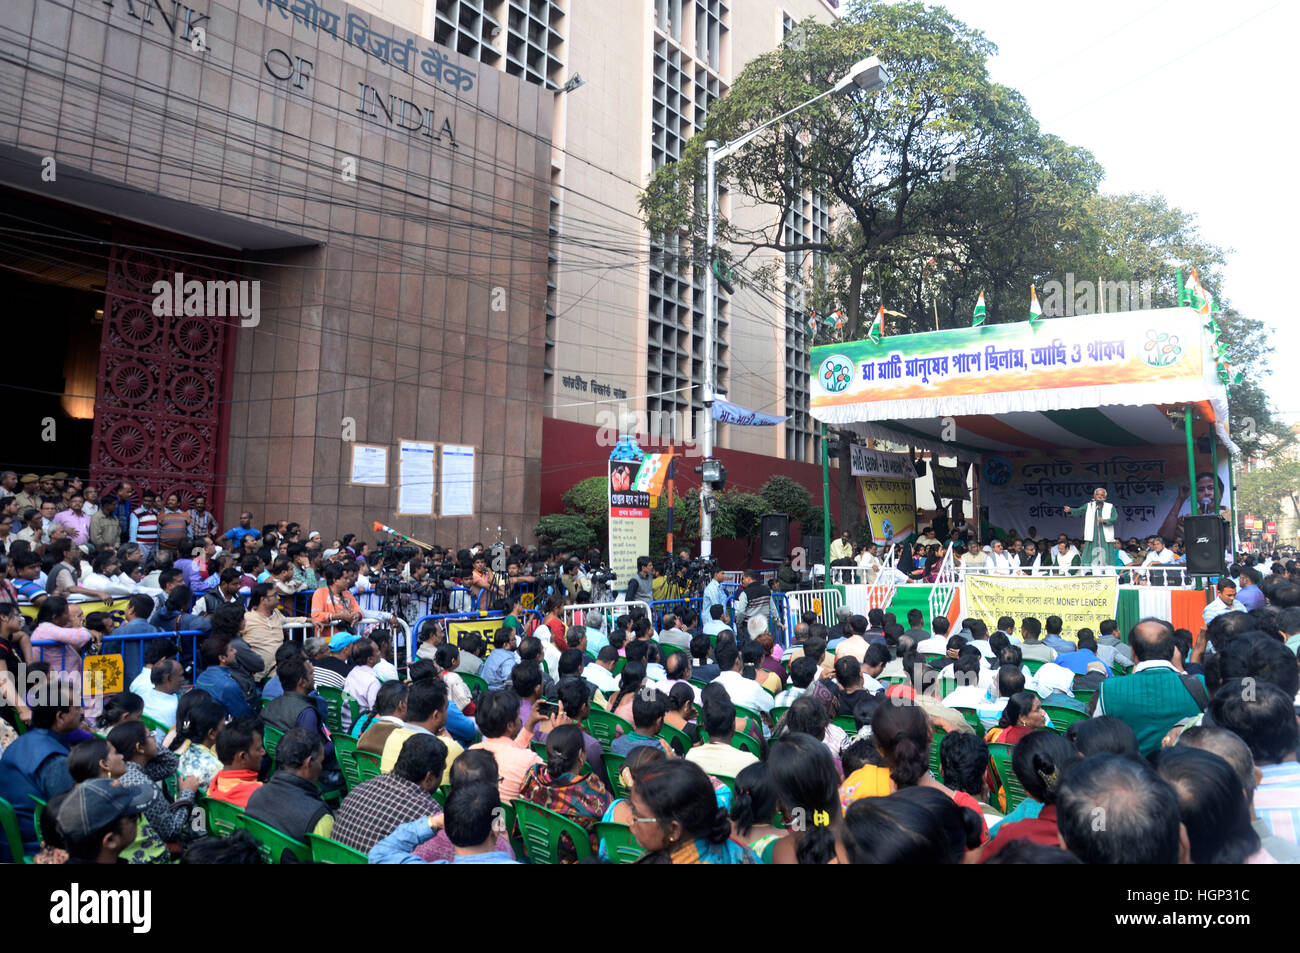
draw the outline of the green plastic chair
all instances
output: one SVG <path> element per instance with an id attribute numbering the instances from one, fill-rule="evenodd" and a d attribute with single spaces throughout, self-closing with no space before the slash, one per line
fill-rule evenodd
<path id="1" fill-rule="evenodd" d="M 307 838 L 311 853 L 311 859 L 314 863 L 323 864 L 357 864 L 364 865 L 368 864 L 368 858 L 366 854 L 331 839 L 308 833 Z"/>
<path id="2" fill-rule="evenodd" d="M 773 727 L 779 724 L 789 710 L 790 706 L 778 706 L 773 708 L 771 714 Z"/>
<path id="3" fill-rule="evenodd" d="M 773 840 L 766 845 L 760 854 L 759 858 L 763 864 L 768 865 L 772 864 L 772 859 L 777 841 Z"/>
<path id="4" fill-rule="evenodd" d="M 170 731 L 170 727 L 155 719 L 145 714 L 141 714 L 140 721 L 148 728 L 152 731 L 160 731 L 165 734 Z"/>
<path id="5" fill-rule="evenodd" d="M 968 708 L 956 708 L 963 716 L 966 721 L 978 736 L 982 737 L 987 730 L 983 725 L 974 709 Z"/>
<path id="6" fill-rule="evenodd" d="M 355 750 L 353 754 L 361 784 L 372 778 L 378 777 L 381 773 L 380 767 L 381 763 L 380 756 L 368 751 Z"/>
<path id="7" fill-rule="evenodd" d="M 609 788 L 613 798 L 626 798 L 628 793 L 620 778 L 620 772 L 626 756 L 605 752 L 601 757 L 609 779 Z"/>
<path id="8" fill-rule="evenodd" d="M 688 680 L 690 684 L 696 687 L 701 689 L 705 688 L 708 684 L 708 682 L 701 680 L 692 678 Z"/>
<path id="9" fill-rule="evenodd" d="M 731 747 L 748 752 L 761 760 L 763 756 L 762 744 L 749 735 L 739 732 L 735 732 L 732 736 L 730 743 Z"/>
<path id="10" fill-rule="evenodd" d="M 679 646 L 664 644 L 660 643 L 661 663 L 665 665 L 669 657 L 675 653 L 686 654 L 686 650 Z"/>
<path id="11" fill-rule="evenodd" d="M 258 841 L 264 863 L 273 864 L 283 864 L 283 856 L 287 852 L 296 857 L 299 862 L 307 863 L 312 860 L 311 849 L 305 844 L 264 823 L 244 815 L 244 828 Z"/>
<path id="12" fill-rule="evenodd" d="M 994 742 L 989 745 L 991 759 L 996 773 L 1001 782 L 1006 798 L 1006 810 L 1008 814 L 1028 796 L 1012 767 L 1012 753 L 1015 746 Z M 997 808 L 996 798 L 997 791 L 990 794 Z"/>
<path id="13" fill-rule="evenodd" d="M 349 733 L 352 726 L 356 725 L 361 717 L 362 713 L 361 703 L 350 695 L 344 694 L 344 702 L 347 704 L 350 718 L 349 725 Z"/>
<path id="14" fill-rule="evenodd" d="M 435 789 L 432 795 L 435 801 L 441 806 L 445 806 L 448 797 L 450 793 L 450 785 L 444 784 Z"/>
<path id="15" fill-rule="evenodd" d="M 1022 664 L 1027 667 L 1032 674 L 1036 674 L 1037 672 L 1046 662 L 1045 660 L 1029 659 L 1023 659 Z"/>
<path id="16" fill-rule="evenodd" d="M 14 728 L 17 735 L 21 735 L 25 733 L 27 729 L 25 724 L 18 715 L 17 709 L 10 707 L 3 709 L 9 713 L 9 720 Z"/>
<path id="17" fill-rule="evenodd" d="M 20 828 L 16 814 L 12 806 L 7 800 L 0 798 L 0 827 L 5 835 L 11 857 L 14 863 L 23 864 L 30 864 L 31 860 L 26 856 Z"/>
<path id="18" fill-rule="evenodd" d="M 1052 730 L 1064 735 L 1070 724 L 1077 721 L 1086 720 L 1090 717 L 1086 712 L 1080 712 L 1073 709 L 1054 705 L 1043 705 L 1043 709 L 1052 720 Z"/>
<path id="19" fill-rule="evenodd" d="M 628 825 L 611 822 L 598 822 L 593 829 L 603 843 L 611 864 L 622 864 L 633 863 L 645 853 L 644 849 L 637 843 Z"/>
<path id="20" fill-rule="evenodd" d="M 851 736 L 856 734 L 858 730 L 855 718 L 851 716 L 838 716 L 832 719 L 833 724 L 841 729 Z"/>
<path id="21" fill-rule="evenodd" d="M 616 661 L 612 670 L 612 675 L 620 675 L 626 664 L 626 657 L 620 657 Z"/>
<path id="22" fill-rule="evenodd" d="M 461 672 L 457 673 L 468 689 L 472 696 L 476 696 L 489 690 L 486 681 L 478 675 Z"/>
<path id="23" fill-rule="evenodd" d="M 718 774 L 711 774 L 710 777 L 714 778 L 727 786 L 734 794 L 735 786 L 735 778 Z"/>
<path id="24" fill-rule="evenodd" d="M 745 717 L 760 724 L 762 723 L 762 717 L 757 711 L 740 705 L 734 705 L 737 717 Z"/>
<path id="25" fill-rule="evenodd" d="M 206 824 L 209 834 L 216 836 L 226 836 L 235 831 L 245 829 L 245 811 L 232 803 L 212 799 L 211 797 L 203 796 L 200 803 L 205 812 Z"/>
<path id="26" fill-rule="evenodd" d="M 941 729 L 936 728 L 933 732 L 933 737 L 930 748 L 930 769 L 932 774 L 937 781 L 943 782 L 943 778 L 940 759 L 940 745 L 947 732 Z"/>
<path id="27" fill-rule="evenodd" d="M 546 742 L 540 741 L 532 741 L 530 744 L 530 748 L 545 762 L 548 758 L 547 747 Z"/>
<path id="28" fill-rule="evenodd" d="M 592 856 L 589 832 L 575 822 L 543 807 L 522 799 L 512 801 L 515 812 L 515 818 L 520 827 L 527 859 L 533 864 L 559 864 L 558 854 L 561 836 L 566 833 L 570 835 L 578 861 Z"/>
<path id="29" fill-rule="evenodd" d="M 278 744 L 283 736 L 284 732 L 280 729 L 268 724 L 263 724 L 263 739 L 264 747 L 270 759 L 270 773 L 274 774 L 276 768 L 275 755 Z"/>
<path id="30" fill-rule="evenodd" d="M 632 725 L 622 718 L 612 713 L 591 708 L 588 718 L 583 722 L 584 729 L 601 743 L 603 749 L 608 752 L 613 739 L 620 733 L 629 734 L 634 730 Z"/>
<path id="31" fill-rule="evenodd" d="M 675 727 L 664 723 L 658 737 L 672 745 L 676 742 L 680 745 L 680 753 L 683 757 L 692 747 L 692 742 L 690 736 L 684 731 Z"/>
<path id="32" fill-rule="evenodd" d="M 340 734 L 333 736 L 334 749 L 336 758 L 340 766 L 347 789 L 352 790 L 362 782 L 355 758 L 357 740 L 349 735 Z"/>
<path id="33" fill-rule="evenodd" d="M 1096 693 L 1096 690 L 1073 690 L 1074 698 L 1086 706 Z"/>
<path id="34" fill-rule="evenodd" d="M 341 714 L 344 695 L 341 689 L 330 686 L 317 686 L 316 691 L 327 703 L 327 712 L 325 721 L 332 734 L 343 734 L 343 730 Z"/>
<path id="35" fill-rule="evenodd" d="M 41 822 L 43 813 L 47 803 L 46 801 L 34 795 L 29 795 L 30 800 L 34 803 L 34 813 L 33 818 L 35 830 L 39 838 L 41 831 Z"/>

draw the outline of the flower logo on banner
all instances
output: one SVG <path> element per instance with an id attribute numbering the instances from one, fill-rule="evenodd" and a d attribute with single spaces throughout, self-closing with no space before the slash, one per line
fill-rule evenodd
<path id="1" fill-rule="evenodd" d="M 993 456 L 986 461 L 983 468 L 983 481 L 992 486 L 1003 486 L 1010 482 L 1013 471 L 1010 461 L 1000 456 Z"/>
<path id="2" fill-rule="evenodd" d="M 887 540 L 893 541 L 894 536 L 894 528 L 891 521 L 888 519 L 883 519 L 881 523 L 881 529 L 883 537 Z"/>
<path id="3" fill-rule="evenodd" d="M 1144 359 L 1149 366 L 1160 368 L 1170 366 L 1178 361 L 1183 352 L 1177 336 L 1164 332 L 1158 332 L 1153 329 L 1148 329 L 1144 346 Z"/>
<path id="4" fill-rule="evenodd" d="M 840 393 L 847 389 L 851 381 L 854 367 L 853 362 L 843 355 L 833 355 L 824 359 L 819 368 L 818 377 L 821 386 L 827 393 Z"/>

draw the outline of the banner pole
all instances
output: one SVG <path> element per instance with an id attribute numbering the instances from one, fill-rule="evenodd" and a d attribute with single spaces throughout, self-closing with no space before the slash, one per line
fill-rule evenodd
<path id="1" fill-rule="evenodd" d="M 823 422 L 821 428 L 821 457 L 823 508 L 824 517 L 823 522 L 823 546 L 824 586 L 829 585 L 830 579 L 829 566 L 830 524 L 831 514 L 830 510 L 828 448 L 827 425 Z"/>

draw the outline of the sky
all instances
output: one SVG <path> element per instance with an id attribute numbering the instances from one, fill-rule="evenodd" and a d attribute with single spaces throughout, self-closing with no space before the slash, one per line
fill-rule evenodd
<path id="1" fill-rule="evenodd" d="M 1197 216 L 1203 238 L 1231 251 L 1222 286 L 1208 288 L 1217 298 L 1272 327 L 1272 375 L 1264 382 L 1275 409 L 1292 422 L 1300 421 L 1300 375 L 1294 372 L 1300 353 L 1300 324 L 1295 317 L 1297 228 L 1300 224 L 1300 139 L 1295 120 L 1300 81 L 1294 62 L 1294 39 L 1300 31 L 1300 3 L 1295 0 L 1238 0 L 1228 3 L 1199 0 L 947 0 L 941 4 L 996 43 L 999 53 L 988 63 L 992 79 L 1022 92 L 1044 130 L 1091 151 L 1106 169 L 1103 192 L 1160 192 L 1174 205 Z"/>

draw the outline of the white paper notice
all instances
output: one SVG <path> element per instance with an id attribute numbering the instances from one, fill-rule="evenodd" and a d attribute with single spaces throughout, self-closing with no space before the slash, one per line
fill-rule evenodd
<path id="1" fill-rule="evenodd" d="M 433 515 L 434 461 L 437 448 L 435 444 L 411 441 L 401 441 L 399 463 L 399 495 L 398 512 L 405 515 Z"/>
<path id="2" fill-rule="evenodd" d="M 382 486 L 387 485 L 387 456 L 388 452 L 387 447 L 355 444 L 353 448 L 351 482 L 355 484 Z"/>
<path id="3" fill-rule="evenodd" d="M 474 446 L 442 445 L 441 498 L 441 516 L 460 516 L 474 514 L 475 450 Z"/>

